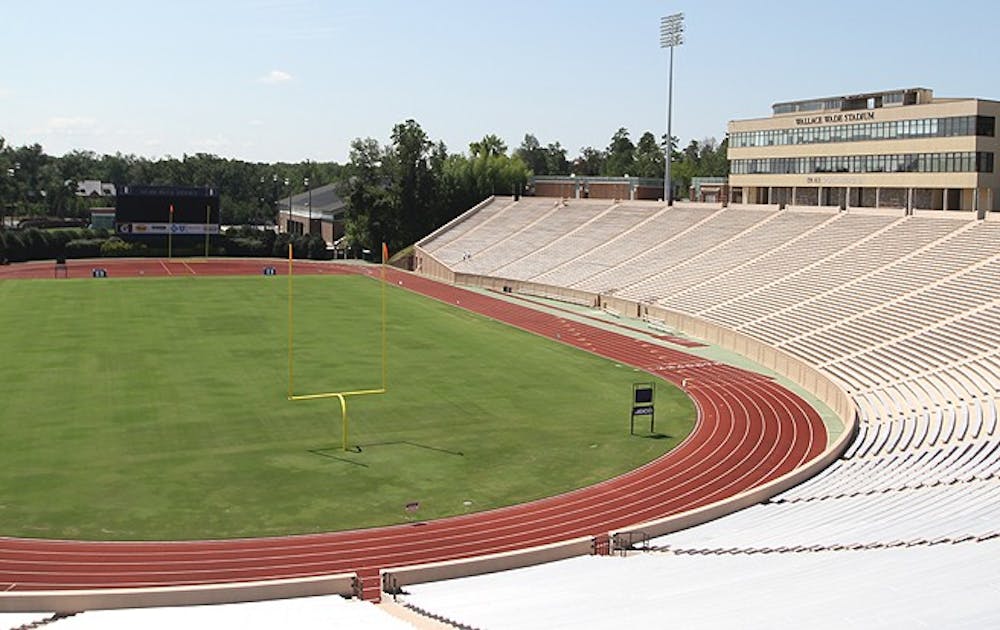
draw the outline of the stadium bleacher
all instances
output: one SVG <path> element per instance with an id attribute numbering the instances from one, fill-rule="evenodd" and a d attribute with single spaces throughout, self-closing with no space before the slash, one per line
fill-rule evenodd
<path id="1" fill-rule="evenodd" d="M 581 559 L 516 572 L 414 587 L 409 601 L 472 625 L 502 625 L 516 618 L 518 627 L 540 627 L 611 618 L 634 620 L 647 605 L 658 611 L 657 624 L 678 621 L 691 626 L 794 624 L 790 620 L 807 620 L 810 626 L 939 624 L 988 626 L 1000 624 L 1000 607 L 980 603 L 995 596 L 995 573 L 983 568 L 1000 557 L 1000 220 L 958 213 L 848 212 L 729 208 L 628 202 L 545 233 L 520 234 L 534 249 L 529 256 L 495 247 L 489 266 L 501 276 L 614 296 L 695 316 L 752 336 L 808 362 L 838 382 L 856 402 L 860 421 L 859 435 L 843 458 L 814 478 L 766 502 L 717 521 L 650 541 L 656 552 L 621 559 Z M 493 222 L 496 231 L 532 231 L 518 207 L 531 216 L 539 199 L 511 205 Z M 776 617 L 722 600 L 719 590 L 791 608 Z M 846 599 L 831 618 L 806 617 L 811 601 L 821 608 L 829 590 Z M 551 611 L 551 599 L 572 601 L 561 618 Z M 676 584 L 677 590 L 653 594 L 641 585 Z M 927 587 L 917 576 L 934 577 L 934 597 L 922 597 Z M 572 199 L 561 206 L 566 213 L 581 202 Z M 489 599 L 491 606 L 463 607 Z M 918 579 L 911 591 L 900 582 Z M 450 245 L 463 248 L 461 234 Z M 961 583 L 962 589 L 936 588 Z"/>

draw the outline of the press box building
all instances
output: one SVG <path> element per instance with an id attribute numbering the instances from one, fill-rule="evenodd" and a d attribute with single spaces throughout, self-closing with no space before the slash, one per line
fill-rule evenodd
<path id="1" fill-rule="evenodd" d="M 775 204 L 782 206 L 818 206 L 898 208 L 985 213 L 1000 209 L 1000 182 L 994 161 L 998 148 L 996 125 L 1000 102 L 971 98 L 935 98 L 931 89 L 915 88 L 864 94 L 776 103 L 771 117 L 729 122 L 730 203 Z"/>

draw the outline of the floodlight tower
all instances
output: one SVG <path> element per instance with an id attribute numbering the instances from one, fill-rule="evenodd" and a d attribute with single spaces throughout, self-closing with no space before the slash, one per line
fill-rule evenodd
<path id="1" fill-rule="evenodd" d="M 660 40 L 661 48 L 669 48 L 670 53 L 669 60 L 667 115 L 667 133 L 665 153 L 664 199 L 668 206 L 672 205 L 671 165 L 672 155 L 672 130 L 671 126 L 673 69 L 674 48 L 682 44 L 684 27 L 683 18 L 683 13 L 677 13 L 661 18 L 660 33 Z"/>

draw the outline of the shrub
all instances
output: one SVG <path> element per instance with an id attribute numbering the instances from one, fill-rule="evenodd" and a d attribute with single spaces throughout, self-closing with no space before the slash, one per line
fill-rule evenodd
<path id="1" fill-rule="evenodd" d="M 24 244 L 20 232 L 12 231 L 6 231 L 1 233 L 4 239 L 7 259 L 11 262 L 23 262 L 28 260 L 27 255 L 27 249 Z"/>
<path id="2" fill-rule="evenodd" d="M 87 239 L 75 239 L 66 243 L 65 248 L 65 254 L 67 258 L 94 258 L 102 256 L 102 247 L 107 239 L 95 238 L 89 238 Z"/>
<path id="3" fill-rule="evenodd" d="M 127 242 L 117 237 L 111 237 L 102 243 L 100 250 L 101 257 L 117 257 L 140 256 L 145 255 L 147 248 L 146 244 L 138 243 Z"/>
<path id="4" fill-rule="evenodd" d="M 291 240 L 293 247 L 293 255 L 295 259 L 304 259 L 309 257 L 309 244 L 310 236 L 308 235 L 302 234 L 293 236 Z"/>
<path id="5" fill-rule="evenodd" d="M 63 256 L 70 257 L 67 248 L 69 242 L 77 240 L 84 240 L 93 238 L 91 231 L 83 228 L 62 228 L 58 229 L 45 230 L 43 234 L 48 243 L 49 253 L 49 257 L 58 257 Z"/>
<path id="6" fill-rule="evenodd" d="M 30 228 L 21 230 L 17 233 L 23 246 L 23 261 L 37 260 L 45 258 L 46 243 L 42 239 L 42 231 L 36 228 Z"/>
<path id="7" fill-rule="evenodd" d="M 327 260 L 331 258 L 327 249 L 326 243 L 322 236 L 318 234 L 312 234 L 308 239 L 307 247 L 308 251 L 308 258 L 315 260 Z"/>
<path id="8" fill-rule="evenodd" d="M 272 256 L 282 258 L 287 257 L 288 251 L 288 245 L 290 241 L 289 235 L 285 233 L 276 235 L 272 248 Z"/>
<path id="9" fill-rule="evenodd" d="M 265 242 L 253 237 L 236 236 L 228 239 L 227 248 L 233 255 L 238 256 L 259 257 L 271 255 L 273 248 L 268 248 Z"/>

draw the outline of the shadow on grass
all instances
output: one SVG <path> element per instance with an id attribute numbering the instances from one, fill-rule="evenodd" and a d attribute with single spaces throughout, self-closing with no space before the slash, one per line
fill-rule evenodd
<path id="1" fill-rule="evenodd" d="M 453 456 L 464 457 L 464 453 L 460 451 L 455 451 L 414 442 L 408 441 L 390 441 L 388 442 L 376 442 L 359 445 L 352 447 L 345 451 L 338 447 L 331 447 L 319 449 L 311 449 L 307 452 L 318 456 L 367 468 L 368 464 L 349 458 L 350 455 L 363 453 L 364 449 L 387 446 L 408 446 L 440 453 Z M 339 453 L 339 455 L 333 453 Z"/>
<path id="2" fill-rule="evenodd" d="M 454 451 L 442 448 L 404 440 L 405 441 L 374 442 L 358 446 L 359 450 L 362 448 L 369 448 L 383 446 L 396 446 L 403 445 L 432 451 L 455 456 L 464 457 L 464 453 L 460 451 Z"/>
<path id="3" fill-rule="evenodd" d="M 310 449 L 308 452 L 315 455 L 326 458 L 362 467 L 369 468 L 368 464 L 351 460 L 345 457 L 334 455 L 333 452 L 344 452 L 342 449 L 335 447 L 323 449 Z M 359 452 L 357 451 L 351 450 L 347 452 Z"/>
<path id="4" fill-rule="evenodd" d="M 651 439 L 658 440 L 669 439 L 673 437 L 673 436 L 667 434 L 657 433 L 641 434 L 636 434 L 636 436 L 646 439 Z"/>

